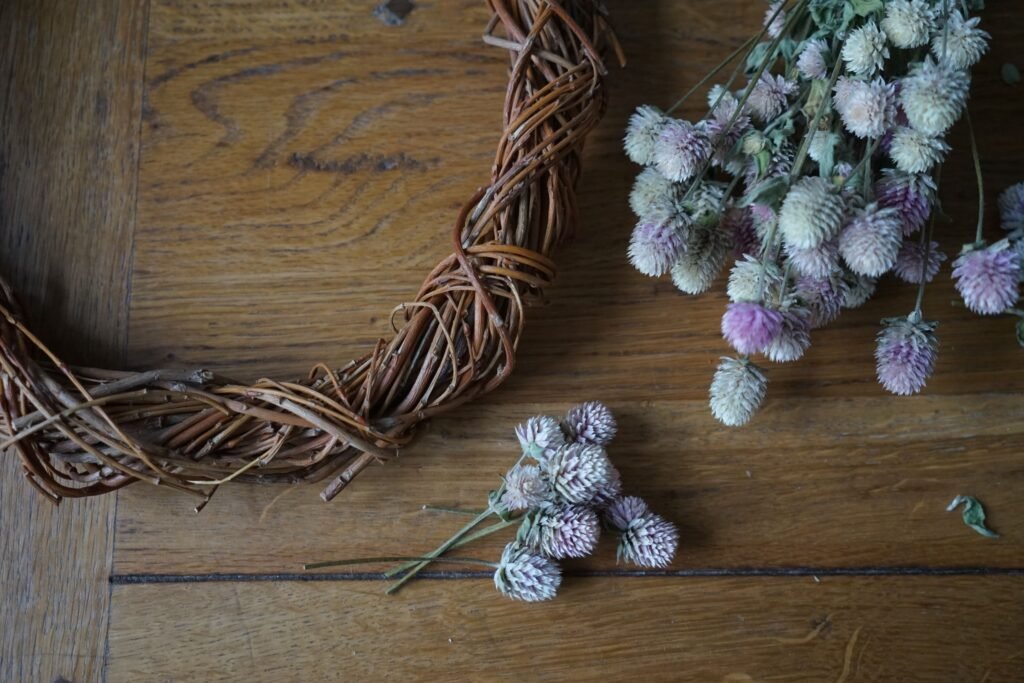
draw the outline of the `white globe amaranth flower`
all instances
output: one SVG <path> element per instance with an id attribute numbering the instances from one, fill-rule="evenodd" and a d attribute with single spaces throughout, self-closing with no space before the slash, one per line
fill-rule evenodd
<path id="1" fill-rule="evenodd" d="M 551 495 L 550 486 L 544 481 L 539 467 L 532 465 L 524 465 L 520 464 L 512 468 L 504 477 L 505 489 L 500 498 L 500 502 L 507 510 L 515 512 L 529 510 L 537 507 L 546 501 Z"/>
<path id="2" fill-rule="evenodd" d="M 895 98 L 895 85 L 886 83 L 880 76 L 871 82 L 843 77 L 838 80 L 834 89 L 833 103 L 840 116 L 847 131 L 859 138 L 880 138 L 894 122 L 896 113 Z"/>
<path id="3" fill-rule="evenodd" d="M 673 219 L 681 211 L 678 203 L 681 193 L 681 189 L 679 185 L 670 181 L 652 167 L 647 167 L 637 175 L 629 197 L 630 208 L 637 217 L 645 222 L 660 223 L 667 222 Z"/>
<path id="4" fill-rule="evenodd" d="M 560 448 L 551 455 L 543 465 L 547 478 L 558 497 L 568 503 L 581 504 L 589 503 L 594 497 L 615 475 L 615 469 L 603 448 L 599 446 L 579 443 L 570 443 Z"/>
<path id="5" fill-rule="evenodd" d="M 505 547 L 493 577 L 496 588 L 504 595 L 511 598 L 528 602 L 544 601 L 554 598 L 561 583 L 561 574 L 558 565 L 553 561 L 532 551 L 525 546 L 513 541 Z"/>
<path id="6" fill-rule="evenodd" d="M 858 76 L 869 77 L 873 76 L 883 68 L 884 64 L 890 53 L 887 44 L 886 34 L 880 30 L 874 20 L 870 21 L 853 30 L 845 40 L 841 53 L 841 57 L 850 71 Z"/>
<path id="7" fill-rule="evenodd" d="M 599 446 L 607 446 L 614 438 L 617 432 L 617 423 L 612 412 L 608 406 L 599 401 L 590 401 L 572 407 L 567 413 L 563 426 L 567 438 L 574 442 Z"/>
<path id="8" fill-rule="evenodd" d="M 679 535 L 675 526 L 657 514 L 651 512 L 647 512 L 633 519 L 622 534 L 617 552 L 618 559 L 627 561 L 641 567 L 654 568 L 663 568 L 672 563 L 678 547 Z"/>
<path id="9" fill-rule="evenodd" d="M 777 363 L 790 362 L 800 359 L 810 345 L 810 312 L 805 308 L 798 306 L 792 306 L 782 311 L 783 319 L 782 329 L 765 348 L 764 354 L 770 360 Z"/>
<path id="10" fill-rule="evenodd" d="M 699 226 L 691 230 L 684 252 L 673 266 L 670 272 L 674 285 L 681 291 L 688 294 L 699 294 L 708 290 L 724 264 L 730 245 L 729 236 L 723 231 L 713 226 Z"/>
<path id="11" fill-rule="evenodd" d="M 935 18 L 933 7 L 928 0 L 888 0 L 885 5 L 885 16 L 881 22 L 881 27 L 894 46 L 903 49 L 915 48 L 925 45 L 928 41 L 934 28 Z"/>
<path id="12" fill-rule="evenodd" d="M 695 176 L 704 164 L 708 162 L 714 150 L 711 142 L 706 133 L 687 121 L 671 118 L 663 127 L 655 144 L 653 155 L 653 165 L 667 178 L 676 182 L 684 182 Z"/>
<path id="13" fill-rule="evenodd" d="M 774 75 L 763 73 L 752 89 L 747 101 L 746 106 L 753 114 L 755 118 L 763 122 L 770 122 L 779 116 L 786 108 L 788 104 L 788 97 L 798 89 L 798 84 L 780 75 Z"/>
<path id="14" fill-rule="evenodd" d="M 751 255 L 745 255 L 742 259 L 737 260 L 730 272 L 727 287 L 727 294 L 731 302 L 754 302 L 761 301 L 762 297 L 769 300 L 776 298 L 781 289 L 783 282 L 783 274 L 779 266 L 770 260 L 764 263 L 759 259 Z"/>
<path id="15" fill-rule="evenodd" d="M 872 203 L 856 212 L 844 227 L 839 236 L 839 250 L 844 260 L 854 273 L 870 277 L 877 277 L 888 271 L 895 265 L 903 237 L 903 227 L 899 212 L 894 208 L 880 208 L 877 203 Z"/>
<path id="16" fill-rule="evenodd" d="M 837 240 L 833 239 L 825 241 L 813 248 L 803 249 L 786 244 L 784 248 L 787 262 L 796 274 L 820 278 L 827 277 L 839 268 L 839 253 Z"/>
<path id="17" fill-rule="evenodd" d="M 716 371 L 710 387 L 710 405 L 713 416 L 727 426 L 740 426 L 747 423 L 763 401 L 767 390 L 767 379 L 761 370 L 749 360 L 723 357 Z"/>
<path id="18" fill-rule="evenodd" d="M 947 132 L 961 115 L 966 104 L 970 85 L 970 75 L 964 70 L 955 68 L 948 64 L 934 61 L 930 56 L 923 61 L 913 66 L 908 76 L 901 80 L 899 99 L 911 128 L 931 136 L 939 136 Z"/>
<path id="19" fill-rule="evenodd" d="M 949 145 L 941 138 L 933 136 L 912 128 L 900 126 L 894 130 L 889 149 L 889 155 L 899 170 L 913 174 L 927 173 L 938 163 L 942 161 L 950 149 Z"/>
<path id="20" fill-rule="evenodd" d="M 807 41 L 798 58 L 796 66 L 800 74 L 807 79 L 814 80 L 825 79 L 828 75 L 827 58 L 829 50 L 826 42 L 821 39 L 812 39 Z"/>
<path id="21" fill-rule="evenodd" d="M 842 290 L 843 298 L 841 305 L 843 308 L 852 309 L 858 308 L 867 302 L 875 292 L 877 284 L 877 279 L 852 273 L 845 273 L 843 277 L 844 286 Z"/>
<path id="22" fill-rule="evenodd" d="M 794 183 L 785 197 L 778 219 L 778 225 L 786 243 L 798 248 L 813 248 L 835 235 L 841 226 L 844 213 L 843 201 L 828 180 L 818 177 L 804 176 Z"/>
<path id="23" fill-rule="evenodd" d="M 660 109 L 647 105 L 640 105 L 629 119 L 624 140 L 624 149 L 628 157 L 635 163 L 646 166 L 654 163 L 654 157 L 655 147 L 659 136 L 666 123 L 670 120 Z"/>
<path id="24" fill-rule="evenodd" d="M 782 7 L 785 3 L 785 0 L 773 0 L 769 5 L 765 13 L 763 21 L 763 25 L 767 30 L 768 37 L 775 38 L 781 35 L 786 23 L 787 13 Z"/>
<path id="25" fill-rule="evenodd" d="M 550 416 L 539 415 L 529 419 L 515 428 L 515 433 L 525 454 L 537 460 L 543 460 L 545 456 L 565 443 L 565 438 L 558 420 Z"/>
<path id="26" fill-rule="evenodd" d="M 686 239 L 690 226 L 690 219 L 681 213 L 677 219 L 658 223 L 644 220 L 639 221 L 633 231 L 627 253 L 631 264 L 641 273 L 653 277 L 658 277 L 666 273 L 685 251 Z"/>
<path id="27" fill-rule="evenodd" d="M 977 63 L 988 49 L 989 34 L 978 28 L 980 17 L 967 18 L 958 10 L 953 10 L 949 15 L 945 26 L 938 29 L 932 39 L 931 50 L 934 57 L 956 69 L 967 69 Z"/>

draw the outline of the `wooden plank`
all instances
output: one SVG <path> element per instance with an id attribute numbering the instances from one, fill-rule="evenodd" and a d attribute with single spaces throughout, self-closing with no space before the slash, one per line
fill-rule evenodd
<path id="1" fill-rule="evenodd" d="M 818 566 L 1024 566 L 1024 508 L 1019 495 L 1024 478 L 1018 447 L 1024 437 L 1024 399 L 982 394 L 965 403 L 961 397 L 931 397 L 917 400 L 917 411 L 893 411 L 891 399 L 776 401 L 753 429 L 731 431 L 716 428 L 702 402 L 613 403 L 623 430 L 609 452 L 622 470 L 627 489 L 648 499 L 654 509 L 681 525 L 684 539 L 676 568 Z M 487 406 L 464 409 L 457 420 L 440 421 L 398 462 L 370 468 L 345 496 L 327 505 L 320 501 L 317 487 L 223 487 L 197 518 L 191 510 L 194 503 L 170 492 L 138 485 L 122 492 L 117 531 L 116 573 L 297 572 L 304 561 L 427 551 L 462 525 L 459 518 L 420 511 L 424 503 L 483 509 L 486 493 L 518 455 L 512 429 L 516 421 L 541 410 L 565 410 L 565 404 Z M 1003 536 L 997 541 L 981 538 L 943 508 L 956 494 L 978 495 L 987 506 L 992 524 Z M 607 569 L 616 567 L 612 543 L 582 566 Z M 507 535 L 476 548 L 477 557 L 495 558 Z"/>
<path id="2" fill-rule="evenodd" d="M 14 285 L 36 330 L 71 362 L 120 363 L 127 333 L 127 306 L 135 201 L 146 3 L 142 0 L 114 0 L 67 2 L 17 0 L 0 4 L 0 191 L 0 273 Z M 16 460 L 7 453 L 0 463 L 0 595 L 0 680 L 16 683 L 69 679 L 77 683 L 101 680 L 109 605 L 109 573 L 113 540 L 114 497 L 71 502 L 57 509 L 26 484 Z"/>
<path id="3" fill-rule="evenodd" d="M 622 580 L 613 578 L 567 578 L 562 596 L 549 603 L 529 605 L 503 599 L 488 580 L 422 582 L 396 598 L 383 597 L 376 583 L 214 583 L 115 587 L 113 600 L 109 681 L 196 681 L 389 680 L 542 681 L 603 680 L 760 682 L 765 681 L 1020 681 L 1024 616 L 1024 577 L 907 577 L 762 579 L 756 578 Z"/>

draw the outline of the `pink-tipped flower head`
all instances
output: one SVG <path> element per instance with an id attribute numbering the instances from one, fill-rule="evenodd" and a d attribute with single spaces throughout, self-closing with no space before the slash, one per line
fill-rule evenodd
<path id="1" fill-rule="evenodd" d="M 747 106 L 757 120 L 764 122 L 770 122 L 779 116 L 788 106 L 788 97 L 794 93 L 798 87 L 796 83 L 780 75 L 774 75 L 763 73 L 753 88 L 747 102 Z"/>
<path id="2" fill-rule="evenodd" d="M 838 317 L 846 300 L 846 286 L 841 277 L 834 275 L 826 278 L 801 277 L 797 280 L 796 295 L 810 312 L 810 320 L 811 328 L 815 329 L 829 324 Z"/>
<path id="3" fill-rule="evenodd" d="M 956 281 L 956 287 L 970 311 L 984 315 L 995 315 L 1003 312 L 1017 301 L 1019 294 L 1018 287 L 1021 267 L 1019 254 L 1014 250 L 1008 240 L 1004 239 L 989 246 L 978 248 L 970 248 L 959 256 L 954 262 L 953 276 Z"/>
<path id="4" fill-rule="evenodd" d="M 642 104 L 629 119 L 624 140 L 624 148 L 627 155 L 633 162 L 645 166 L 654 163 L 654 154 L 657 141 L 662 129 L 670 120 L 662 111 L 655 107 Z"/>
<path id="5" fill-rule="evenodd" d="M 929 176 L 904 173 L 893 169 L 886 169 L 873 187 L 879 207 L 894 208 L 899 212 L 903 226 L 903 235 L 910 235 L 922 228 L 930 216 L 936 193 L 935 181 Z"/>
<path id="6" fill-rule="evenodd" d="M 816 247 L 806 249 L 785 245 L 786 260 L 798 275 L 822 278 L 827 277 L 839 268 L 839 253 L 837 240 L 833 239 L 821 243 Z"/>
<path id="7" fill-rule="evenodd" d="M 839 236 L 839 249 L 840 253 L 853 272 L 870 277 L 877 277 L 891 269 L 895 263 L 902 243 L 903 229 L 901 219 L 896 209 L 879 207 L 877 203 L 873 203 L 862 209 L 857 211 L 845 226 Z"/>
<path id="8" fill-rule="evenodd" d="M 578 505 L 557 504 L 542 508 L 528 518 L 521 533 L 524 543 L 533 550 L 553 559 L 580 558 L 590 555 L 597 545 L 600 532 L 600 525 L 597 513 L 590 507 Z"/>
<path id="9" fill-rule="evenodd" d="M 647 512 L 633 519 L 621 536 L 617 554 L 620 561 L 624 560 L 641 567 L 654 568 L 663 568 L 672 563 L 678 547 L 679 535 L 675 526 L 657 514 Z"/>
<path id="10" fill-rule="evenodd" d="M 605 483 L 598 487 L 588 504 L 595 509 L 602 509 L 608 506 L 622 494 L 623 486 L 620 472 L 613 466 L 610 474 Z"/>
<path id="11" fill-rule="evenodd" d="M 575 405 L 567 413 L 563 426 L 569 440 L 579 443 L 600 446 L 607 446 L 613 439 L 617 432 L 617 424 L 614 416 L 608 406 L 598 400 Z"/>
<path id="12" fill-rule="evenodd" d="M 777 38 L 781 35 L 786 23 L 787 15 L 786 11 L 782 8 L 785 3 L 784 0 L 773 0 L 770 4 L 764 15 L 763 24 L 769 37 L 773 38 Z"/>
<path id="13" fill-rule="evenodd" d="M 657 277 L 667 273 L 684 252 L 687 226 L 684 222 L 670 221 L 659 223 L 641 220 L 634 229 L 628 250 L 628 256 L 632 265 L 640 272 L 648 276 Z"/>
<path id="14" fill-rule="evenodd" d="M 880 76 L 871 82 L 845 77 L 838 80 L 834 89 L 833 101 L 847 131 L 862 139 L 872 139 L 882 137 L 895 120 L 896 112 L 895 100 L 896 94 L 895 85 L 886 83 Z"/>
<path id="15" fill-rule="evenodd" d="M 795 361 L 801 358 L 810 345 L 810 312 L 802 307 L 794 305 L 782 311 L 782 326 L 779 333 L 764 350 L 765 355 L 769 360 L 779 363 Z"/>
<path id="16" fill-rule="evenodd" d="M 722 319 L 721 326 L 723 336 L 739 353 L 746 354 L 760 353 L 778 334 L 782 326 L 782 315 L 777 311 L 753 302 L 736 302 L 728 304 L 727 309 Z"/>
<path id="17" fill-rule="evenodd" d="M 930 283 L 940 269 L 941 265 L 948 257 L 940 250 L 940 246 L 936 241 L 931 241 L 926 245 L 922 245 L 918 240 L 906 240 L 900 250 L 893 271 L 900 279 L 912 284 L 919 284 L 923 281 Z"/>
<path id="18" fill-rule="evenodd" d="M 576 504 L 588 504 L 614 477 L 615 469 L 603 448 L 595 445 L 578 443 L 571 443 L 558 449 L 544 464 L 545 473 L 556 496 L 565 502 Z"/>
<path id="19" fill-rule="evenodd" d="M 551 560 L 532 551 L 518 542 L 512 542 L 505 547 L 493 578 L 496 588 L 504 595 L 511 598 L 528 602 L 544 601 L 554 598 L 561 583 L 561 575 L 558 565 Z"/>
<path id="20" fill-rule="evenodd" d="M 966 18 L 958 9 L 953 9 L 948 15 L 945 26 L 936 33 L 932 40 L 931 49 L 935 58 L 956 69 L 968 69 L 979 61 L 988 49 L 989 34 L 978 28 L 980 17 Z"/>
<path id="21" fill-rule="evenodd" d="M 799 56 L 796 65 L 799 72 L 805 79 L 816 80 L 823 79 L 828 77 L 827 67 L 828 47 L 826 42 L 821 39 L 810 39 L 806 44 Z"/>
<path id="22" fill-rule="evenodd" d="M 649 512 L 649 507 L 641 498 L 634 496 L 619 497 L 603 511 L 603 520 L 608 527 L 619 532 L 624 532 L 632 521 Z"/>
<path id="23" fill-rule="evenodd" d="M 1009 233 L 1019 230 L 1024 230 L 1024 182 L 1020 182 L 1006 189 L 1000 196 L 998 200 L 1002 228 Z"/>
<path id="24" fill-rule="evenodd" d="M 844 42 L 841 52 L 841 57 L 850 72 L 862 77 L 871 77 L 883 68 L 885 61 L 890 55 L 885 34 L 872 19 L 851 31 Z"/>
<path id="25" fill-rule="evenodd" d="M 890 392 L 899 395 L 909 395 L 918 393 L 925 385 L 933 371 L 937 353 L 937 341 L 934 332 L 937 323 L 921 320 L 919 314 L 904 318 L 896 318 L 884 320 L 883 327 L 878 336 L 875 354 L 878 381 Z"/>
<path id="26" fill-rule="evenodd" d="M 505 489 L 500 498 L 501 507 L 513 512 L 529 510 L 538 507 L 551 497 L 550 487 L 543 478 L 539 467 L 532 465 L 524 465 L 520 464 L 512 468 L 504 477 Z"/>
<path id="27" fill-rule="evenodd" d="M 672 119 L 662 129 L 655 145 L 653 158 L 655 167 L 667 178 L 676 182 L 682 182 L 693 178 L 710 158 L 713 151 L 713 146 L 705 131 L 684 120 Z"/>
<path id="28" fill-rule="evenodd" d="M 515 432 L 524 453 L 541 462 L 556 449 L 565 443 L 565 438 L 558 420 L 552 417 L 542 415 L 530 418 L 516 427 Z"/>

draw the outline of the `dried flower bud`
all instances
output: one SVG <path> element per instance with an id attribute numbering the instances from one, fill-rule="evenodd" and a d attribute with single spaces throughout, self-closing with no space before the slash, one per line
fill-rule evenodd
<path id="1" fill-rule="evenodd" d="M 599 446 L 579 443 L 572 443 L 559 448 L 545 463 L 546 474 L 557 496 L 568 503 L 583 504 L 589 503 L 614 477 L 614 468 L 603 448 Z"/>
<path id="2" fill-rule="evenodd" d="M 889 148 L 889 156 L 896 164 L 899 169 L 907 173 L 927 173 L 936 164 L 944 159 L 950 148 L 942 139 L 908 127 L 897 127 L 893 132 Z"/>
<path id="3" fill-rule="evenodd" d="M 907 318 L 897 318 L 884 320 L 882 329 L 879 335 L 875 354 L 878 380 L 889 392 L 899 395 L 909 395 L 918 393 L 923 387 L 933 371 L 937 350 L 937 341 L 934 334 L 936 323 L 920 320 L 919 315 L 913 315 Z"/>
<path id="4" fill-rule="evenodd" d="M 983 248 L 971 248 L 960 255 L 954 262 L 953 276 L 956 280 L 956 287 L 970 311 L 984 315 L 994 315 L 1002 313 L 1016 302 L 1019 296 L 1018 285 L 1021 267 L 1019 256 L 1006 239 Z"/>
<path id="5" fill-rule="evenodd" d="M 834 89 L 833 101 L 847 131 L 860 138 L 880 138 L 893 123 L 896 115 L 895 98 L 895 86 L 888 84 L 880 77 L 871 82 L 843 77 L 838 80 Z"/>
<path id="6" fill-rule="evenodd" d="M 622 481 L 620 472 L 613 466 L 609 477 L 605 483 L 600 486 L 589 501 L 589 505 L 596 509 L 603 509 L 621 495 L 622 491 Z"/>
<path id="7" fill-rule="evenodd" d="M 798 275 L 822 278 L 829 276 L 839 268 L 839 253 L 838 242 L 835 238 L 821 243 L 816 247 L 808 249 L 803 249 L 786 245 L 784 249 L 787 257 L 787 262 Z"/>
<path id="8" fill-rule="evenodd" d="M 706 226 L 697 226 L 690 232 L 686 249 L 670 271 L 673 282 L 678 289 L 689 294 L 700 294 L 708 289 L 723 266 L 729 247 L 728 235 L 722 230 Z"/>
<path id="9" fill-rule="evenodd" d="M 678 548 L 679 534 L 675 526 L 657 514 L 648 512 L 633 519 L 622 534 L 618 548 L 618 558 L 642 567 L 655 568 L 662 568 L 670 565 Z"/>
<path id="10" fill-rule="evenodd" d="M 643 222 L 662 223 L 667 222 L 676 217 L 680 210 L 678 203 L 680 193 L 678 185 L 670 181 L 660 174 L 656 169 L 647 167 L 637 176 L 629 198 L 630 207 L 636 216 Z"/>
<path id="11" fill-rule="evenodd" d="M 540 469 L 536 466 L 519 464 L 512 468 L 504 477 L 505 489 L 500 499 L 500 503 L 508 510 L 513 512 L 529 510 L 537 507 L 550 498 L 551 492 L 550 488 L 541 475 Z"/>
<path id="12" fill-rule="evenodd" d="M 762 122 L 770 122 L 779 116 L 788 106 L 788 97 L 797 90 L 797 84 L 779 75 L 774 75 L 763 73 L 753 88 L 747 101 L 747 106 L 756 118 Z"/>
<path id="13" fill-rule="evenodd" d="M 728 426 L 739 426 L 748 422 L 763 400 L 767 389 L 767 379 L 759 368 L 748 360 L 724 357 L 721 361 L 715 373 L 710 389 L 710 407 L 715 418 Z"/>
<path id="14" fill-rule="evenodd" d="M 528 602 L 536 602 L 554 598 L 561 583 L 561 575 L 558 565 L 550 559 L 534 553 L 516 542 L 511 542 L 505 548 L 493 577 L 496 588 L 504 595 L 511 598 Z"/>
<path id="15" fill-rule="evenodd" d="M 646 166 L 654 163 L 654 152 L 657 139 L 665 125 L 670 119 L 661 111 L 655 107 L 642 104 L 630 118 L 624 141 L 624 148 L 627 155 L 634 163 Z"/>
<path id="16" fill-rule="evenodd" d="M 591 554 L 597 545 L 600 532 L 600 526 L 597 513 L 589 507 L 578 505 L 555 504 L 539 510 L 526 521 L 525 543 L 532 549 L 554 559 L 581 558 Z"/>
<path id="17" fill-rule="evenodd" d="M 727 286 L 727 294 L 731 302 L 770 300 L 776 298 L 782 286 L 783 280 L 783 274 L 778 265 L 770 261 L 763 263 L 758 259 L 747 254 L 741 259 L 736 261 L 731 271 Z"/>
<path id="18" fill-rule="evenodd" d="M 574 406 L 567 413 L 566 418 L 563 424 L 569 440 L 579 443 L 600 446 L 607 446 L 613 439 L 617 431 L 617 424 L 611 411 L 604 403 L 597 401 L 591 401 Z"/>
<path id="19" fill-rule="evenodd" d="M 603 512 L 603 519 L 608 527 L 619 532 L 624 532 L 632 521 L 649 512 L 649 507 L 641 498 L 634 496 L 616 498 Z"/>
<path id="20" fill-rule="evenodd" d="M 817 80 L 827 78 L 827 61 L 828 47 L 826 42 L 819 38 L 808 40 L 799 57 L 796 65 L 798 70 L 803 77 L 812 80 Z"/>
<path id="21" fill-rule="evenodd" d="M 826 278 L 801 277 L 797 280 L 796 294 L 810 312 L 810 322 L 812 329 L 820 328 L 834 321 L 839 315 L 846 300 L 847 290 L 847 284 L 839 277 L 833 275 Z"/>
<path id="22" fill-rule="evenodd" d="M 1000 196 L 998 200 L 998 205 L 1000 212 L 1002 228 L 1009 233 L 1019 230 L 1024 230 L 1024 182 L 1020 182 L 1006 189 Z"/>
<path id="23" fill-rule="evenodd" d="M 879 206 L 898 209 L 903 225 L 903 235 L 910 235 L 923 227 L 930 215 L 936 192 L 936 184 L 930 176 L 909 174 L 892 169 L 884 169 L 881 178 L 874 184 L 874 190 Z"/>
<path id="24" fill-rule="evenodd" d="M 673 221 L 658 223 L 641 220 L 637 225 L 632 235 L 628 251 L 630 262 L 637 270 L 646 275 L 656 277 L 666 273 L 684 252 L 686 234 L 689 227 L 688 223 L 681 221 Z"/>
<path id="25" fill-rule="evenodd" d="M 843 287 L 841 291 L 843 298 L 841 305 L 844 308 L 851 309 L 858 308 L 868 301 L 875 291 L 877 283 L 877 279 L 857 274 L 846 272 L 843 276 Z"/>

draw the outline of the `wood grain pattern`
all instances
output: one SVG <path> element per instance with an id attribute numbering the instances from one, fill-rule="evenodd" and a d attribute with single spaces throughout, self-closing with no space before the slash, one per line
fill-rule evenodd
<path id="1" fill-rule="evenodd" d="M 50 343 L 74 363 L 122 363 L 126 337 L 141 102 L 146 3 L 142 0 L 104 0 L 100 2 L 28 2 L 17 0 L 0 4 L 0 228 L 0 271 L 17 289 L 32 321 Z M 113 543 L 114 497 L 95 499 L 57 508 L 27 486 L 16 458 L 3 456 L 0 469 L 0 677 L 6 683 L 50 682 L 62 678 L 78 683 L 102 680 L 109 604 L 109 576 Z"/>
<path id="2" fill-rule="evenodd" d="M 264 583 L 121 586 L 115 587 L 109 681 L 339 681 L 343 680 L 578 681 L 618 680 L 719 682 L 790 681 L 853 683 L 859 681 L 1020 681 L 1024 585 L 1022 577 L 956 578 L 849 578 L 641 580 L 569 577 L 561 600 L 539 606 L 514 603 L 497 596 L 489 579 L 424 582 L 399 599 L 383 598 L 378 583 Z"/>

